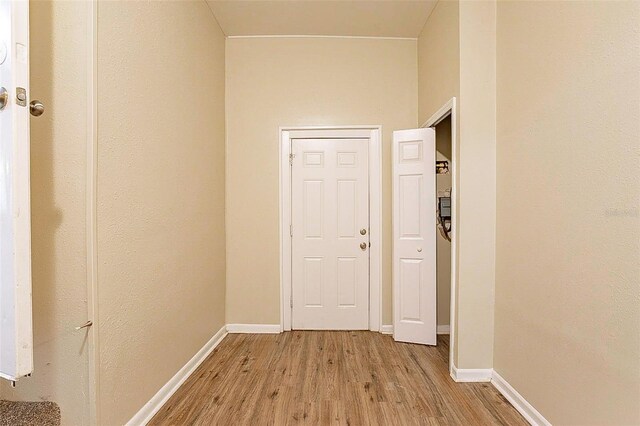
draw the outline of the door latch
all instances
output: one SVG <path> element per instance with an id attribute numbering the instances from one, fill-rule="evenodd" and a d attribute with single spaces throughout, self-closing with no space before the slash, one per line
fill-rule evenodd
<path id="1" fill-rule="evenodd" d="M 26 89 L 20 87 L 16 87 L 16 103 L 17 105 L 25 107 L 26 105 L 27 100 Z"/>

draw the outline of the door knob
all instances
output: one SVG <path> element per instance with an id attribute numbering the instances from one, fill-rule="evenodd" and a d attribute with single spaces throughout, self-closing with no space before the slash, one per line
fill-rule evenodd
<path id="1" fill-rule="evenodd" d="M 422 252 L 422 248 L 417 248 L 417 252 Z"/>
<path id="2" fill-rule="evenodd" d="M 366 250 L 367 244 L 365 242 L 361 242 L 363 243 L 360 243 L 360 247 L 363 251 Z"/>
<path id="3" fill-rule="evenodd" d="M 38 100 L 32 100 L 30 104 L 30 112 L 32 116 L 38 117 L 42 115 L 44 113 L 45 109 L 44 105 Z"/>
<path id="4" fill-rule="evenodd" d="M 360 231 L 360 234 L 364 236 L 364 234 L 365 236 L 367 232 L 366 228 L 362 228 Z"/>
<path id="5" fill-rule="evenodd" d="M 0 111 L 3 110 L 6 106 L 9 98 L 8 93 L 5 87 L 0 87 Z"/>

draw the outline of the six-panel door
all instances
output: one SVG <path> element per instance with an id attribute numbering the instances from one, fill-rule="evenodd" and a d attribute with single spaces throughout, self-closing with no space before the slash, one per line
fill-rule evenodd
<path id="1" fill-rule="evenodd" d="M 436 345 L 436 199 L 435 170 L 435 130 L 430 128 L 395 131 L 393 138 L 393 294 L 394 339 L 398 341 Z"/>
<path id="2" fill-rule="evenodd" d="M 294 329 L 351 330 L 368 329 L 369 289 L 369 276 L 368 139 L 294 139 L 292 145 L 292 283 L 293 308 L 292 323 Z"/>

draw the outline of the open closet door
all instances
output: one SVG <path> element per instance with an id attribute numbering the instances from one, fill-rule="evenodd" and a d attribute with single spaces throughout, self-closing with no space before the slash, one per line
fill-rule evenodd
<path id="1" fill-rule="evenodd" d="M 0 108 L 0 197 L 0 377 L 15 380 L 31 373 L 33 368 L 33 347 L 31 289 L 30 184 L 29 98 L 29 1 L 0 0 Z"/>
<path id="2" fill-rule="evenodd" d="M 432 345 L 436 344 L 436 193 L 435 168 L 435 130 L 431 128 L 395 131 L 393 135 L 393 294 L 394 340 L 399 341 Z"/>

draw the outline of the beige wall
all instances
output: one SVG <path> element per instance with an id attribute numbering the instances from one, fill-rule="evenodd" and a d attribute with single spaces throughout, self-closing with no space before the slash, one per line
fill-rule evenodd
<path id="1" fill-rule="evenodd" d="M 98 254 L 100 365 L 100 424 L 113 425 L 127 422 L 225 323 L 224 142 L 224 37 L 205 2 L 104 2 L 98 4 L 98 30 Z"/>
<path id="2" fill-rule="evenodd" d="M 227 322 L 280 324 L 279 245 L 279 165 L 278 126 L 378 124 L 383 125 L 383 214 L 384 218 L 383 255 L 383 324 L 391 324 L 391 251 L 390 154 L 391 134 L 393 130 L 416 127 L 417 121 L 417 71 L 416 42 L 411 40 L 308 38 L 228 39 L 227 47 Z"/>
<path id="3" fill-rule="evenodd" d="M 457 353 L 455 359 L 456 367 L 466 369 L 493 367 L 494 297 L 495 274 L 496 150 L 496 1 L 462 1 L 459 10 L 460 32 L 460 96 L 458 104 L 458 141 L 457 162 L 458 188 L 457 257 L 458 261 L 457 292 Z"/>
<path id="4" fill-rule="evenodd" d="M 419 38 L 418 46 L 419 66 L 419 122 L 423 123 L 450 99 L 455 96 L 457 100 L 457 140 L 452 141 L 456 148 L 456 174 L 458 189 L 453 195 L 456 199 L 458 214 L 454 235 L 458 260 L 456 284 L 456 330 L 454 346 L 454 363 L 459 368 L 491 368 L 493 355 L 493 303 L 495 267 L 495 33 L 495 1 L 472 2 L 440 1 L 429 18 Z"/>
<path id="5" fill-rule="evenodd" d="M 459 97 L 460 58 L 459 45 L 459 1 L 439 1 L 429 17 L 418 39 L 418 62 L 419 66 L 418 81 L 419 96 L 418 100 L 419 122 L 420 126 L 427 120 L 441 107 L 453 97 Z"/>
<path id="6" fill-rule="evenodd" d="M 611 425 L 640 424 L 640 175 L 639 158 L 640 112 L 640 2 L 500 2 L 498 6 L 498 212 L 495 336 L 495 369 L 553 424 L 606 424 Z"/>
<path id="7" fill-rule="evenodd" d="M 30 2 L 30 25 L 31 97 L 43 101 L 47 109 L 43 116 L 31 119 L 31 171 L 34 368 L 32 377 L 19 380 L 14 390 L 4 380 L 0 380 L 1 398 L 30 401 L 49 400 L 60 404 L 63 424 L 88 424 L 88 364 L 86 332 L 73 330 L 75 326 L 83 324 L 87 319 L 85 224 L 85 188 L 87 113 L 86 75 L 87 71 L 86 4 L 81 2 Z"/>

